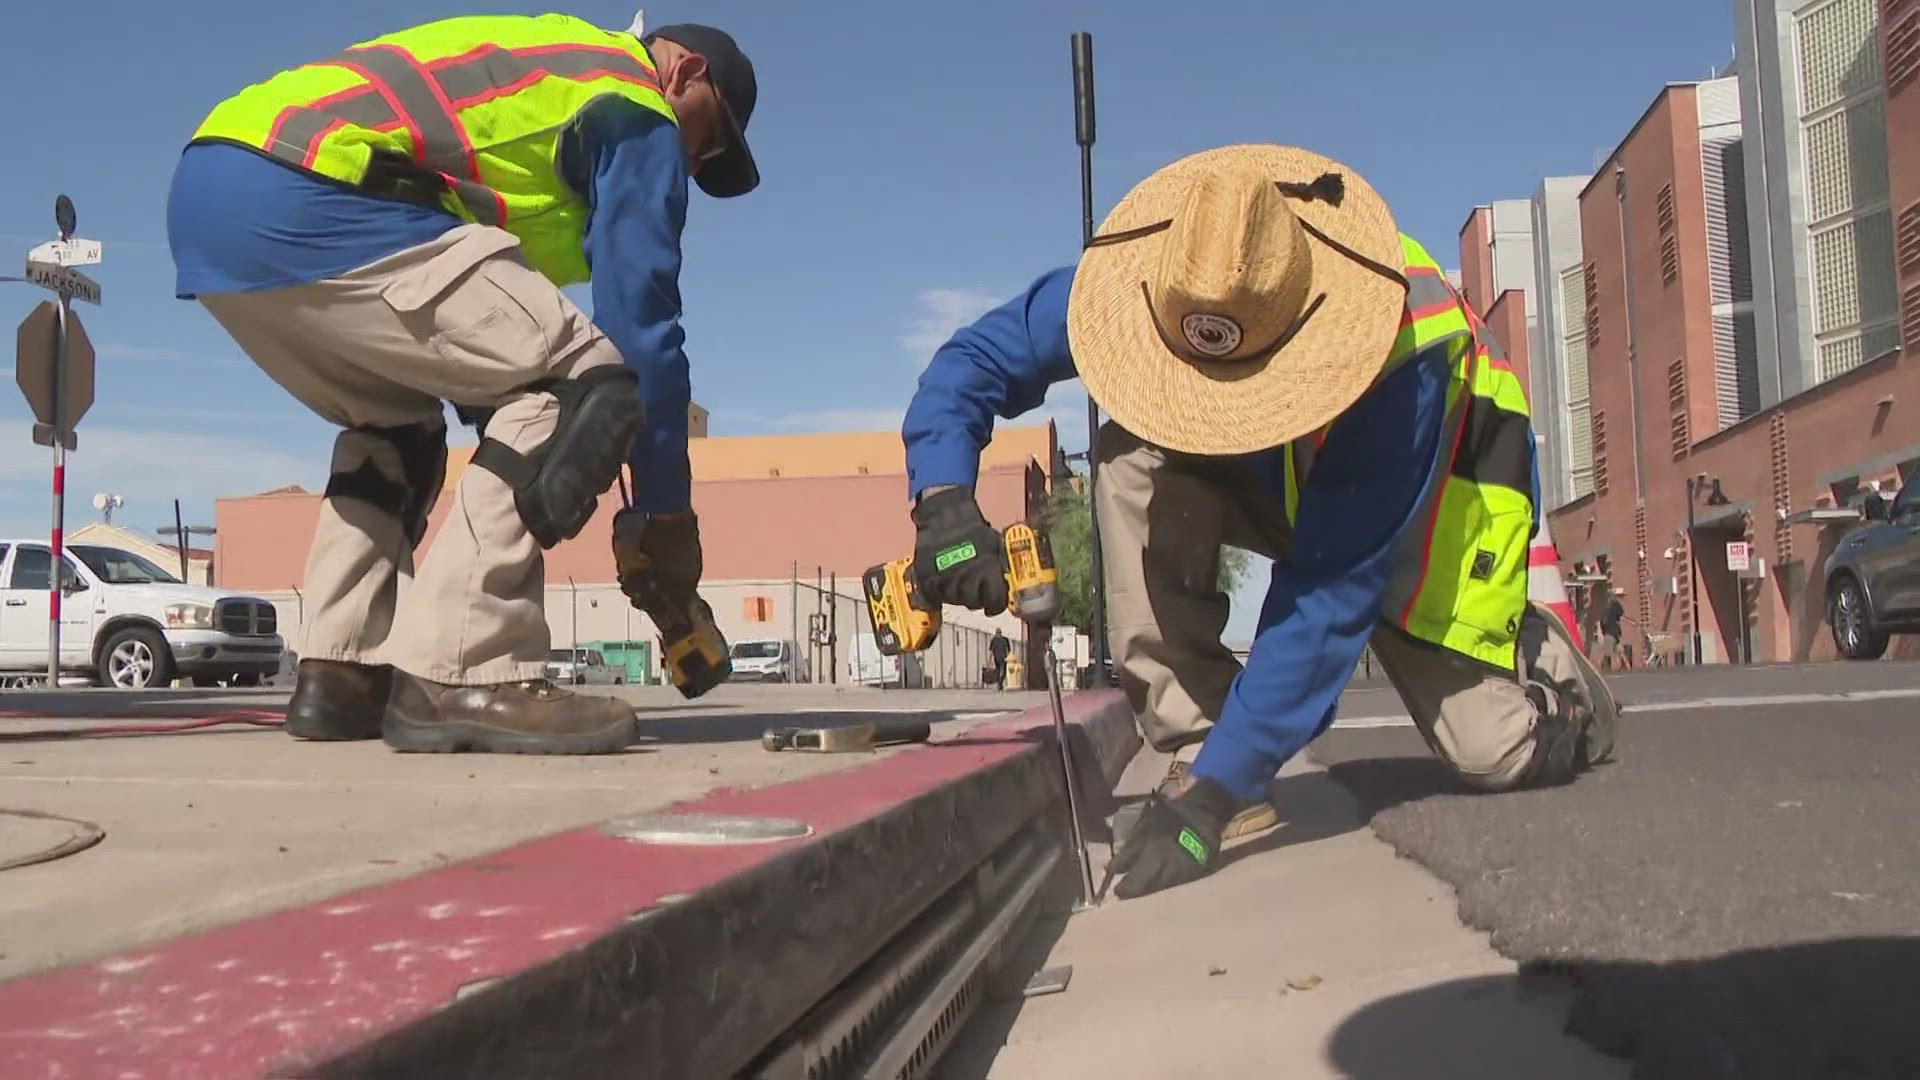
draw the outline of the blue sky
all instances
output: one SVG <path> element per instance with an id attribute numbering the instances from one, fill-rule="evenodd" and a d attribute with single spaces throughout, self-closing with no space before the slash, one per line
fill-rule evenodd
<path id="1" fill-rule="evenodd" d="M 1473 204 L 1528 194 L 1542 176 L 1587 172 L 1618 141 L 1664 82 L 1704 77 L 1731 56 L 1732 0 L 1374 2 L 977 0 L 962 4 L 895 1 L 649 3 L 647 22 L 703 21 L 731 31 L 756 63 L 762 94 L 750 130 L 765 182 L 752 196 L 723 203 L 695 193 L 686 232 L 683 289 L 694 389 L 718 434 L 894 427 L 928 354 L 955 326 L 1077 254 L 1080 198 L 1070 96 L 1068 34 L 1093 33 L 1098 83 L 1097 215 L 1152 169 L 1187 153 L 1235 141 L 1296 142 L 1344 160 L 1383 191 L 1404 229 L 1451 265 L 1459 226 Z M 19 252 L 51 236 L 51 202 L 63 190 L 78 204 L 81 235 L 105 242 L 104 308 L 80 307 L 99 354 L 96 401 L 70 462 L 69 527 L 93 519 L 93 492 L 123 493 L 119 522 L 145 529 L 168 522 L 177 496 L 193 521 L 212 524 L 212 498 L 292 483 L 321 486 L 332 433 L 255 370 L 198 305 L 174 300 L 162 209 L 178 147 L 212 104 L 249 82 L 405 25 L 456 14 L 550 10 L 497 1 L 337 0 L 315 5 L 249 5 L 230 0 L 177 0 L 162 6 L 102 0 L 74 19 L 61 4 L 11 4 L 0 64 L 21 96 L 7 119 L 13 166 L 0 172 L 0 247 Z M 10 393 L 0 405 L 0 536 L 45 533 L 50 452 L 29 443 L 26 404 Z M 626 0 L 584 0 L 555 8 L 619 30 L 634 16 Z M 41 295 L 28 285 L 0 285 L 0 315 L 17 320 Z M 1047 409 L 1065 418 L 1083 415 L 1077 387 L 1057 387 Z"/>

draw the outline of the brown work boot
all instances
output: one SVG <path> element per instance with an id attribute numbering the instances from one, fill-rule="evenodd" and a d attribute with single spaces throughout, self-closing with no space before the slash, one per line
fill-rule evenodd
<path id="1" fill-rule="evenodd" d="M 1263 799 L 1239 811 L 1228 822 L 1220 838 L 1223 844 L 1231 840 L 1270 829 L 1278 824 L 1277 811 L 1269 799 Z M 1182 794 L 1191 785 L 1190 762 L 1176 756 L 1156 790 L 1162 797 L 1170 799 Z"/>
<path id="2" fill-rule="evenodd" d="M 630 744 L 635 733 L 632 708 L 615 698 L 575 694 L 543 679 L 470 686 L 439 684 L 396 669 L 393 692 L 385 712 L 383 736 L 389 747 L 405 752 L 478 752 L 544 754 L 597 754 L 617 752 Z"/>
<path id="3" fill-rule="evenodd" d="M 336 660 L 302 659 L 297 666 L 296 685 L 286 712 L 285 730 L 296 738 L 317 741 L 342 741 L 380 738 L 382 731 L 382 718 L 390 693 L 392 669 L 384 665 L 368 665 Z"/>

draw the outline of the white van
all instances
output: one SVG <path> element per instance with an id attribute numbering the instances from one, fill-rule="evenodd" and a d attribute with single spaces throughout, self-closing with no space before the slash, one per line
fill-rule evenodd
<path id="1" fill-rule="evenodd" d="M 793 641 L 780 639 L 749 639 L 733 642 L 731 649 L 731 681 L 796 682 L 796 650 Z M 804 680 L 804 672 L 798 676 Z"/>
<path id="2" fill-rule="evenodd" d="M 274 605 L 263 599 L 185 583 L 136 553 L 104 545 L 79 543 L 63 550 L 60 669 L 89 674 L 98 685 L 126 688 L 167 687 L 177 676 L 191 679 L 195 686 L 256 686 L 279 671 L 285 649 Z M 17 675 L 46 672 L 52 561 L 50 547 L 42 541 L 0 539 L 0 672 Z"/>

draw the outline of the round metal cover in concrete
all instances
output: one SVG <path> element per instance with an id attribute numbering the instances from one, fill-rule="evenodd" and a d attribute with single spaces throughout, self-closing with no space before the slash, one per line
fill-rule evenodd
<path id="1" fill-rule="evenodd" d="M 602 830 L 611 835 L 632 841 L 661 844 L 702 845 L 764 843 L 803 838 L 814 831 L 804 822 L 781 818 L 690 813 L 686 814 L 644 814 L 613 819 L 603 824 Z"/>

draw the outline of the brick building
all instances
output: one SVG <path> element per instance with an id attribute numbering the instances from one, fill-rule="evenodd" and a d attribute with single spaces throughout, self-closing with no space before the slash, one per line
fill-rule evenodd
<path id="1" fill-rule="evenodd" d="M 1578 193 L 1577 236 L 1546 236 L 1553 219 L 1550 186 L 1533 201 L 1533 304 L 1493 286 L 1502 230 L 1475 226 L 1502 204 L 1477 210 L 1462 234 L 1461 283 L 1510 353 L 1528 358 L 1549 517 L 1578 602 L 1590 620 L 1611 595 L 1662 652 L 1709 663 L 1831 658 L 1822 564 L 1853 521 L 1831 519 L 1920 464 L 1920 89 L 1920 0 L 1756 0 L 1742 7 L 1737 64 L 1717 79 L 1668 85 Z M 1728 543 L 1751 543 L 1755 568 L 1742 576 L 1728 570 Z M 1893 655 L 1920 655 L 1920 640 L 1896 640 Z M 1649 639 L 1627 628 L 1640 659 Z"/>
<path id="2" fill-rule="evenodd" d="M 915 536 L 908 512 L 903 444 L 897 431 L 776 436 L 694 437 L 690 442 L 694 509 L 700 515 L 705 579 L 702 590 L 729 641 L 764 638 L 794 640 L 817 681 L 847 681 L 861 661 L 877 662 L 860 593 L 860 574 L 871 565 L 911 554 Z M 216 583 L 263 596 L 279 604 L 290 647 L 299 652 L 305 598 L 299 593 L 321 497 L 297 486 L 254 495 L 216 500 Z M 613 578 L 610 523 L 619 504 L 618 490 L 608 492 L 580 535 L 546 552 L 547 614 L 555 648 L 598 641 L 650 640 L 655 630 L 620 594 Z M 1030 518 L 1066 469 L 1053 424 L 1001 426 L 982 455 L 977 493 L 984 515 L 1000 525 Z M 927 661 L 948 685 L 977 684 L 985 639 L 996 626 L 1020 642 L 1025 630 L 1016 619 L 949 610 L 949 626 Z M 451 447 L 445 489 L 431 516 L 421 555 L 430 549 L 474 446 Z M 815 646 L 814 616 L 825 620 L 836 641 Z M 1029 670 L 1044 647 L 1031 642 Z"/>

